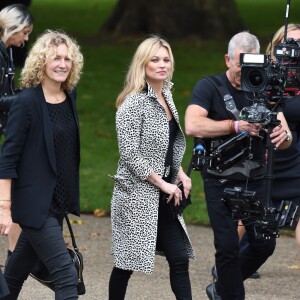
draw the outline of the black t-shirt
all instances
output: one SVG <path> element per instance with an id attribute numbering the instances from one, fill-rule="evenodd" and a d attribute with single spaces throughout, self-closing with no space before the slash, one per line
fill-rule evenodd
<path id="1" fill-rule="evenodd" d="M 231 112 L 227 110 L 224 102 L 223 97 L 212 83 L 206 78 L 199 80 L 193 90 L 191 99 L 189 105 L 194 104 L 200 106 L 208 111 L 208 118 L 218 121 L 229 119 L 235 120 L 234 116 Z M 253 94 L 251 93 L 235 89 L 229 81 L 225 73 L 221 74 L 222 82 L 226 87 L 233 98 L 237 109 L 239 112 L 242 108 L 250 106 L 253 104 Z M 265 164 L 265 146 L 263 141 L 261 138 L 253 137 L 251 143 L 251 153 L 254 155 L 251 159 L 252 162 L 258 162 L 251 168 L 257 168 L 261 169 Z M 225 140 L 231 136 L 220 136 L 220 139 Z M 240 167 L 243 168 L 245 165 L 245 163 L 239 163 Z M 251 178 L 255 178 L 257 176 L 257 172 L 256 175 L 250 175 Z M 225 177 L 224 174 L 228 174 L 225 172 L 219 176 Z M 239 178 L 239 176 L 235 176 L 235 178 Z M 261 177 L 261 173 L 259 176 Z"/>
<path id="2" fill-rule="evenodd" d="M 57 170 L 57 182 L 54 190 L 53 197 L 50 209 L 50 215 L 62 217 L 68 212 L 70 212 L 74 199 L 78 199 L 79 195 L 78 178 L 79 174 L 77 165 L 79 146 L 78 135 L 76 123 L 68 97 L 66 100 L 60 103 L 56 104 L 47 103 L 49 113 L 52 124 Z"/>

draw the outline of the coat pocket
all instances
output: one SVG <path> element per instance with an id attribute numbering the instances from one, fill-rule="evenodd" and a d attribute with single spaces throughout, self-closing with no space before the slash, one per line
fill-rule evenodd
<path id="1" fill-rule="evenodd" d="M 120 189 L 127 192 L 131 192 L 134 186 L 134 184 L 133 180 L 127 177 L 122 176 L 118 175 L 112 175 L 114 176 L 109 175 L 115 182 L 116 186 L 115 187 L 116 189 Z"/>

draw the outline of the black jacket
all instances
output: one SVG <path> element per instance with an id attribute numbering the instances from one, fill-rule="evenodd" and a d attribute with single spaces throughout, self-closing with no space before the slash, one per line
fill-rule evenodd
<path id="1" fill-rule="evenodd" d="M 42 87 L 39 86 L 26 89 L 19 93 L 11 108 L 10 114 L 5 135 L 6 137 L 2 147 L 0 162 L 0 179 L 7 179 L 12 178 L 12 218 L 15 223 L 34 228 L 40 228 L 43 224 L 48 214 L 52 198 L 57 176 L 56 169 L 56 161 L 53 136 L 52 126 L 47 107 L 47 104 L 43 94 Z M 79 139 L 79 131 L 78 118 L 75 105 L 75 93 L 70 93 L 71 104 L 78 130 L 78 141 Z M 71 200 L 73 201 L 70 212 L 79 215 L 79 198 Z M 79 171 L 79 154 L 76 165 Z M 77 183 L 79 186 L 79 178 Z"/>
<path id="2" fill-rule="evenodd" d="M 13 101 L 16 99 L 14 84 L 13 80 L 14 76 L 14 67 L 12 59 L 8 53 L 3 42 L 0 40 L 0 135 L 6 127 L 7 120 L 7 116 Z"/>

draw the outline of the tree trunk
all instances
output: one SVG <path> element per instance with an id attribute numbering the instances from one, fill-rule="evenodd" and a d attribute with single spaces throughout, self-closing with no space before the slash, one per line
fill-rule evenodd
<path id="1" fill-rule="evenodd" d="M 182 38 L 187 36 L 196 35 L 205 38 L 222 39 L 230 37 L 234 34 L 244 29 L 242 21 L 240 17 L 234 0 L 140 0 L 119 0 L 112 14 L 102 27 L 101 32 L 117 37 L 146 34 L 152 33 L 159 34 L 167 38 Z"/>

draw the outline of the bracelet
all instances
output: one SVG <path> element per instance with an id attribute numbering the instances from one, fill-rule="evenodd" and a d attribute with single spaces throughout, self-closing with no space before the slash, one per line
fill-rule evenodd
<path id="1" fill-rule="evenodd" d="M 238 125 L 238 121 L 234 121 L 234 127 L 235 133 L 238 133 L 239 131 Z"/>
<path id="2" fill-rule="evenodd" d="M 11 202 L 11 200 L 9 199 L 0 199 L 0 201 L 4 201 Z"/>
<path id="3" fill-rule="evenodd" d="M 230 122 L 229 125 L 229 133 L 231 133 L 231 134 L 235 132 L 234 125 L 234 121 L 232 120 L 228 121 Z"/>

